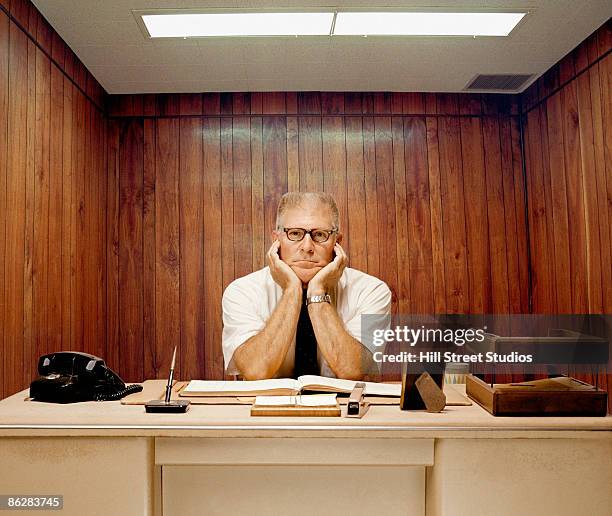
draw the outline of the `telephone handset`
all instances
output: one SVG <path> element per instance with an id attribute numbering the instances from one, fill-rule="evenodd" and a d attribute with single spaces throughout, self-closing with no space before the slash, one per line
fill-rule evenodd
<path id="1" fill-rule="evenodd" d="M 103 359 L 86 353 L 65 351 L 41 356 L 38 363 L 39 377 L 30 384 L 30 397 L 37 401 L 60 403 L 71 403 L 83 401 L 94 401 L 117 400 L 129 394 L 142 391 L 142 385 L 132 385 L 127 387 L 120 377 L 106 366 Z"/>

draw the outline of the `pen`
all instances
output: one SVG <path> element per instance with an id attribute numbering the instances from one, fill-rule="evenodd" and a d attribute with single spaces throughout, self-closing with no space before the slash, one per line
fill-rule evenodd
<path id="1" fill-rule="evenodd" d="M 169 403 L 170 401 L 173 378 L 175 365 L 176 353 L 177 347 L 175 346 L 172 360 L 171 365 L 169 377 L 167 387 L 166 385 L 165 403 Z"/>

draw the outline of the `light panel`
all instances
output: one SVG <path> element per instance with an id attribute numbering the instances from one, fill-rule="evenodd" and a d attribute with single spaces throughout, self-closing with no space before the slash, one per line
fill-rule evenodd
<path id="1" fill-rule="evenodd" d="M 277 13 L 233 12 L 231 13 L 155 14 L 142 15 L 143 22 L 152 38 L 224 37 L 233 36 L 283 36 L 306 35 L 330 35 L 334 12 L 287 12 Z"/>
<path id="2" fill-rule="evenodd" d="M 461 12 L 455 13 L 433 12 L 338 12 L 333 35 L 390 35 L 433 36 L 507 36 L 527 13 L 487 13 L 481 12 L 477 13 Z"/>

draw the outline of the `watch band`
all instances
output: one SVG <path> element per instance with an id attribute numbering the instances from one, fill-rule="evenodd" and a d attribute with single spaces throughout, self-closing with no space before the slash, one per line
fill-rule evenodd
<path id="1" fill-rule="evenodd" d="M 310 305 L 309 304 L 326 302 L 330 304 L 331 304 L 331 297 L 328 293 L 323 295 L 317 295 L 311 296 L 306 298 L 306 306 Z"/>

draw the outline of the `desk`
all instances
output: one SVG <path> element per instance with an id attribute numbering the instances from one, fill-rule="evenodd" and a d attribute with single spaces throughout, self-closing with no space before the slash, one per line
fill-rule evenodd
<path id="1" fill-rule="evenodd" d="M 119 402 L 89 403 L 62 406 L 23 401 L 27 390 L 0 401 L 0 494 L 63 494 L 65 515 L 100 514 L 152 515 L 195 514 L 425 514 L 429 516 L 477 514 L 571 514 L 608 515 L 612 500 L 612 418 L 495 418 L 476 405 L 449 407 L 442 413 L 404 412 L 393 406 L 372 406 L 364 419 L 249 417 L 249 406 L 193 405 L 187 414 L 145 414 L 142 406 L 123 406 Z M 355 492 L 348 488 L 360 484 Z"/>

